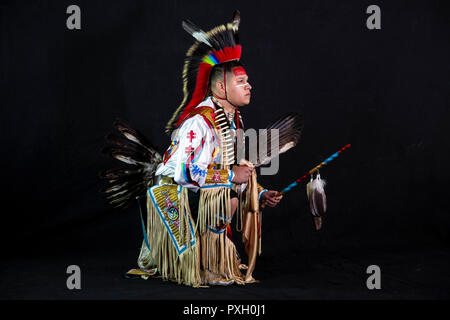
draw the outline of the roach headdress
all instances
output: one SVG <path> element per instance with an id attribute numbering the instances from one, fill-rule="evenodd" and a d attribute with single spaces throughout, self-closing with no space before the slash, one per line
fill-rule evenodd
<path id="1" fill-rule="evenodd" d="M 189 21 L 182 21 L 183 28 L 197 40 L 187 51 L 182 75 L 183 81 L 183 91 L 184 95 L 183 100 L 169 121 L 166 127 L 166 132 L 168 133 L 180 125 L 197 105 L 205 99 L 208 93 L 211 69 L 215 66 L 227 62 L 240 59 L 241 53 L 241 44 L 239 46 L 238 31 L 240 20 L 240 15 L 239 11 L 234 11 L 232 22 L 227 24 L 218 26 L 207 32 L 205 32 Z"/>

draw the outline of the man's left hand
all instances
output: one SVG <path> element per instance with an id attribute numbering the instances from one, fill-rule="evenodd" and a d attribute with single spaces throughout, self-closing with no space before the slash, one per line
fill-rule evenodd
<path id="1" fill-rule="evenodd" d="M 265 192 L 264 192 L 261 197 L 261 201 L 267 205 L 271 207 L 275 207 L 279 202 L 282 198 L 283 196 L 278 194 L 278 191 L 270 190 Z"/>

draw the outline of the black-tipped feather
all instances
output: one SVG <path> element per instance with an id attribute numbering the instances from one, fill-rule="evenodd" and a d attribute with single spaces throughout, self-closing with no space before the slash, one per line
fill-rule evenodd
<path id="1" fill-rule="evenodd" d="M 127 123 L 119 119 L 114 122 L 114 125 L 121 135 L 111 133 L 106 136 L 107 145 L 102 149 L 102 153 L 121 162 L 123 166 L 110 168 L 99 173 L 99 177 L 107 181 L 107 185 L 99 191 L 105 194 L 106 198 L 110 204 L 117 208 L 125 208 L 135 201 L 137 197 L 144 195 L 151 184 L 157 167 L 161 160 L 161 156 L 146 137 Z"/>
<path id="2" fill-rule="evenodd" d="M 207 38 L 207 34 L 197 26 L 189 20 L 186 20 L 182 22 L 182 26 L 185 31 L 186 31 L 198 41 L 202 42 L 208 45 L 208 46 L 212 46 L 210 42 Z"/>
<path id="3" fill-rule="evenodd" d="M 103 179 L 117 179 L 123 177 L 132 176 L 141 174 L 142 170 L 141 169 L 137 169 L 133 166 L 124 166 L 122 167 L 118 167 L 112 168 L 102 171 L 99 173 L 99 177 Z"/>
<path id="4" fill-rule="evenodd" d="M 130 126 L 129 124 L 124 121 L 120 119 L 116 119 L 115 123 L 114 121 L 114 126 L 128 139 L 134 141 L 134 142 L 139 144 L 150 151 L 156 152 L 156 149 L 147 138 L 138 131 Z"/>
<path id="5" fill-rule="evenodd" d="M 267 127 L 267 140 L 266 156 L 261 158 L 258 153 L 258 161 L 254 166 L 259 166 L 267 163 L 272 159 L 282 153 L 286 152 L 297 144 L 300 138 L 303 127 L 303 120 L 301 115 L 297 113 L 290 113 L 277 120 L 272 124 Z M 272 154 L 272 149 L 271 144 L 272 134 L 271 129 L 278 129 L 278 150 L 277 154 Z M 258 143 L 259 145 L 259 138 Z"/>

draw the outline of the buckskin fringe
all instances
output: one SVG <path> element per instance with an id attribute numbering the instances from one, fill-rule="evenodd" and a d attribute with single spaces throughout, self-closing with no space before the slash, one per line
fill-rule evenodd
<path id="1" fill-rule="evenodd" d="M 221 220 L 224 220 L 220 216 L 224 217 L 228 220 L 223 224 L 227 224 L 231 218 L 230 195 L 230 188 L 226 187 L 216 187 L 210 188 L 201 189 L 200 199 L 199 200 L 197 224 L 196 228 L 201 236 L 203 234 L 207 231 L 207 226 L 215 227 L 219 225 Z"/>
<path id="2" fill-rule="evenodd" d="M 175 281 L 179 284 L 184 284 L 189 286 L 198 287 L 201 282 L 198 258 L 198 242 L 191 246 L 191 235 L 188 224 L 190 219 L 190 214 L 187 196 L 187 189 L 183 188 L 180 197 L 180 210 L 181 238 L 186 240 L 189 243 L 187 249 L 179 255 L 171 238 L 169 233 L 163 223 L 149 195 L 147 197 L 147 232 L 150 245 L 150 251 L 143 243 L 138 261 L 138 266 L 146 268 L 156 265 L 162 278 L 165 280 Z"/>
<path id="3" fill-rule="evenodd" d="M 239 268 L 239 262 L 237 258 L 236 249 L 234 243 L 226 236 L 226 232 L 218 233 L 208 230 L 201 237 L 201 262 L 204 269 L 216 274 L 220 277 L 222 277 L 228 280 L 233 280 L 238 284 L 245 284 L 244 278 Z"/>

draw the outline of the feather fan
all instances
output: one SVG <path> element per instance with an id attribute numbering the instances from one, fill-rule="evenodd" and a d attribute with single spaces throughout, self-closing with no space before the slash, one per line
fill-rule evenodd
<path id="1" fill-rule="evenodd" d="M 287 151 L 295 146 L 298 142 L 301 136 L 303 126 L 303 122 L 301 114 L 296 113 L 290 113 L 283 117 L 282 117 L 266 128 L 267 132 L 267 142 L 266 155 L 260 158 L 261 154 L 260 156 L 258 152 L 258 160 L 255 167 L 269 163 L 273 158 Z M 272 130 L 278 130 L 278 153 L 272 154 L 271 142 L 272 140 Z M 258 148 L 261 148 L 260 144 Z M 259 145 L 259 138 L 258 143 Z"/>

